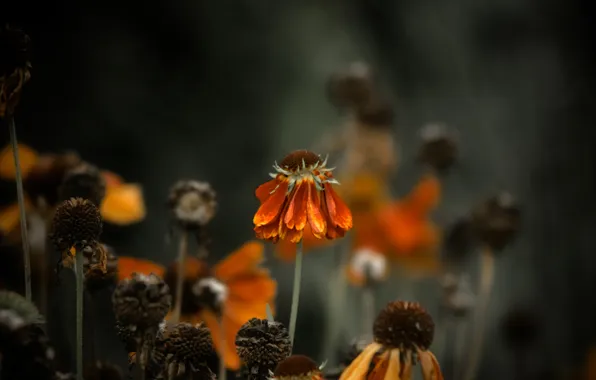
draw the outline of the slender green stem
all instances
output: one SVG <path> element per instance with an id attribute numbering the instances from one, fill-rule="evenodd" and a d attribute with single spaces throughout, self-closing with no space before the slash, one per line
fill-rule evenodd
<path id="1" fill-rule="evenodd" d="M 303 257 L 303 243 L 301 239 L 297 244 L 294 278 L 292 300 L 290 316 L 289 329 L 289 333 L 291 341 L 292 347 L 294 342 L 297 319 L 299 303 L 301 282 L 302 265 Z"/>
<path id="2" fill-rule="evenodd" d="M 183 295 L 184 275 L 185 271 L 185 263 L 187 254 L 188 246 L 188 235 L 186 231 L 181 231 L 180 239 L 179 244 L 178 261 L 178 265 L 177 276 L 175 306 L 172 318 L 172 323 L 178 323 L 180 320 L 182 303 Z"/>
<path id="3" fill-rule="evenodd" d="M 269 304 L 266 304 L 266 312 L 267 318 L 269 322 L 274 322 L 274 317 L 272 311 L 272 310 Z"/>
<path id="4" fill-rule="evenodd" d="M 15 178 L 20 219 L 21 236 L 23 253 L 24 265 L 25 291 L 25 296 L 28 301 L 32 301 L 31 282 L 30 244 L 29 244 L 24 195 L 22 174 L 19 156 L 17 139 L 14 118 L 10 117 L 8 123 L 9 123 L 10 137 L 14 159 L 15 167 Z"/>
<path id="5" fill-rule="evenodd" d="M 375 315 L 374 317 L 375 309 L 375 299 L 374 290 L 372 284 L 368 283 L 362 288 L 362 295 L 363 321 L 363 329 L 362 334 L 365 336 L 371 334 L 371 330 L 374 323 Z"/>
<path id="6" fill-rule="evenodd" d="M 77 250 L 75 254 L 75 260 L 76 290 L 76 380 L 83 380 L 83 325 L 84 285 L 84 256 L 82 250 Z"/>
<path id="7" fill-rule="evenodd" d="M 226 380 L 226 373 L 225 358 L 224 356 L 226 352 L 226 333 L 224 329 L 223 318 L 221 317 L 220 316 L 219 320 L 221 335 L 221 351 L 219 363 L 219 373 L 218 380 Z"/>

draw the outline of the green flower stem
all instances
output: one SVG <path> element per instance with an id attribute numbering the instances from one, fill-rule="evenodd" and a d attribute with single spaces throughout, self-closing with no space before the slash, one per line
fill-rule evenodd
<path id="1" fill-rule="evenodd" d="M 294 278 L 292 300 L 290 316 L 289 329 L 290 340 L 293 348 L 297 319 L 299 303 L 301 282 L 302 265 L 303 257 L 303 243 L 301 239 L 297 244 Z"/>

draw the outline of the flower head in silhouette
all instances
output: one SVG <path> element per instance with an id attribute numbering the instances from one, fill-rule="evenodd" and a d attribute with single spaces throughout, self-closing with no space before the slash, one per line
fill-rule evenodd
<path id="1" fill-rule="evenodd" d="M 362 380 L 366 379 L 381 380 L 412 380 L 412 367 L 419 361 L 424 380 L 442 380 L 443 378 L 437 359 L 429 350 L 434 336 L 434 323 L 431 317 L 418 303 L 399 301 L 389 303 L 379 314 L 373 327 L 374 342 L 368 345 L 361 353 L 342 373 L 340 380 Z M 374 368 L 369 375 L 370 363 L 375 362 Z"/>
<path id="2" fill-rule="evenodd" d="M 63 254 L 70 253 L 72 247 L 78 250 L 82 250 L 88 247 L 92 247 L 98 242 L 102 229 L 102 219 L 99 210 L 91 201 L 80 198 L 72 198 L 61 203 L 56 210 L 52 223 L 51 238 L 57 250 Z"/>
<path id="3" fill-rule="evenodd" d="M 181 320 L 192 323 L 205 322 L 211 333 L 216 350 L 224 360 L 227 368 L 236 370 L 241 367 L 235 344 L 236 335 L 244 323 L 253 318 L 266 318 L 266 304 L 273 305 L 276 292 L 276 283 L 270 276 L 269 272 L 260 265 L 264 258 L 264 246 L 259 242 L 253 241 L 245 244 L 211 268 L 205 261 L 192 257 L 186 257 L 183 287 L 182 312 Z M 119 279 L 126 279 L 134 272 L 143 273 L 154 273 L 162 276 L 172 286 L 171 291 L 176 294 L 176 275 L 177 263 L 167 268 L 147 260 L 124 257 L 119 257 Z M 225 336 L 225 346 L 222 347 L 222 341 Z"/>
<path id="4" fill-rule="evenodd" d="M 487 199 L 472 209 L 472 219 L 473 227 L 479 240 L 487 246 L 494 250 L 501 250 L 511 243 L 516 237 L 521 225 L 521 212 L 517 203 L 511 194 L 504 192 Z"/>
<path id="5" fill-rule="evenodd" d="M 343 237 L 346 232 L 352 228 L 352 215 L 349 209 L 333 189 L 332 185 L 339 183 L 333 178 L 332 169 L 326 167 L 326 161 L 314 153 L 306 150 L 299 150 L 291 153 L 284 158 L 279 165 L 275 163 L 274 168 L 276 172 L 271 174 L 274 179 L 263 184 L 257 188 L 256 195 L 261 204 L 253 219 L 254 229 L 258 238 L 276 242 L 281 239 L 296 243 L 300 241 L 307 225 L 317 239 L 334 239 Z"/>
<path id="6" fill-rule="evenodd" d="M 325 365 L 319 365 L 312 359 L 304 355 L 292 355 L 279 363 L 273 373 L 273 378 L 279 380 L 322 380 L 323 378 L 322 369 Z"/>

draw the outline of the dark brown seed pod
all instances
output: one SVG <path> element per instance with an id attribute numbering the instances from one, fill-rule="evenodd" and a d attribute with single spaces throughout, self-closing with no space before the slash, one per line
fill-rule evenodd
<path id="1" fill-rule="evenodd" d="M 217 211 L 216 193 L 209 183 L 191 180 L 184 180 L 176 183 L 170 190 L 167 203 L 172 215 L 173 219 L 178 226 L 186 230 L 197 230 L 207 225 L 215 215 Z"/>
<path id="2" fill-rule="evenodd" d="M 511 194 L 505 192 L 491 197 L 480 204 L 473 208 L 472 213 L 473 226 L 476 234 L 481 242 L 493 250 L 501 250 L 511 243 L 516 237 L 521 225 L 521 212 L 515 200 Z"/>
<path id="3" fill-rule="evenodd" d="M 132 278 L 126 279 L 120 282 L 117 286 L 112 297 L 113 309 L 117 320 L 124 325 L 131 325 L 140 330 L 147 328 L 158 326 L 163 320 L 170 309 L 171 303 L 171 296 L 168 287 L 164 281 L 155 274 L 146 275 L 142 274 L 134 273 Z"/>
<path id="4" fill-rule="evenodd" d="M 288 379 L 322 379 L 322 374 L 320 366 L 312 359 L 304 355 L 293 355 L 288 357 L 278 364 L 274 372 L 274 378 L 279 379 L 287 378 Z"/>
<path id="5" fill-rule="evenodd" d="M 30 39 L 21 29 L 11 28 L 8 24 L 0 29 L 0 56 L 3 60 L 0 64 L 0 119 L 7 117 L 12 115 L 19 101 L 23 86 L 30 78 Z"/>
<path id="6" fill-rule="evenodd" d="M 181 375 L 196 372 L 203 372 L 209 379 L 213 375 L 207 366 L 207 362 L 213 352 L 213 343 L 209 329 L 202 323 L 195 325 L 188 323 L 178 323 L 166 327 L 161 339 L 160 344 L 156 345 L 156 351 L 161 351 L 161 355 L 165 358 L 164 375 L 167 379 L 174 379 Z"/>
<path id="7" fill-rule="evenodd" d="M 249 368 L 249 379 L 264 379 L 269 377 L 269 371 L 274 369 L 283 360 L 290 356 L 292 348 L 290 337 L 288 331 L 282 323 L 265 319 L 252 318 L 241 327 L 237 334 L 235 343 L 237 352 L 240 358 Z"/>
<path id="8" fill-rule="evenodd" d="M 395 120 L 395 113 L 391 104 L 387 102 L 372 101 L 357 108 L 356 115 L 357 120 L 362 127 L 377 130 L 386 130 L 390 131 L 393 127 Z"/>
<path id="9" fill-rule="evenodd" d="M 93 247 L 97 242 L 102 231 L 102 219 L 99 210 L 91 201 L 80 198 L 72 198 L 61 203 L 57 208 L 53 218 L 50 236 L 57 250 L 62 253 L 67 252 L 74 246 L 77 251 L 82 250 L 87 247 Z"/>
<path id="10" fill-rule="evenodd" d="M 72 198 L 81 198 L 89 200 L 99 207 L 105 195 L 106 187 L 106 182 L 100 171 L 96 166 L 83 162 L 67 171 L 59 188 L 59 199 L 64 200 Z"/>
<path id="11" fill-rule="evenodd" d="M 458 148 L 455 138 L 448 132 L 447 127 L 441 124 L 430 124 L 421 129 L 422 143 L 418 155 L 419 161 L 428 165 L 438 171 L 445 171 L 453 166 L 457 159 L 458 155 Z"/>
<path id="12" fill-rule="evenodd" d="M 385 347 L 410 350 L 416 352 L 417 348 L 423 350 L 427 350 L 430 346 L 434 337 L 434 323 L 431 317 L 421 305 L 415 302 L 395 301 L 389 303 L 379 314 L 374 322 L 373 333 L 375 341 Z"/>
<path id="13" fill-rule="evenodd" d="M 367 65 L 361 62 L 354 62 L 347 68 L 332 75 L 328 80 L 326 90 L 328 99 L 332 105 L 341 109 L 350 108 L 354 109 L 363 105 L 367 104 L 372 97 L 373 91 L 373 82 L 370 69 Z"/>
<path id="14" fill-rule="evenodd" d="M 63 154 L 47 154 L 41 155 L 35 165 L 24 180 L 24 189 L 31 199 L 33 199 L 38 207 L 49 206 L 54 206 L 58 201 L 58 190 L 67 172 L 82 162 L 80 157 L 75 152 L 68 152 Z M 43 201 L 43 204 L 38 204 Z"/>
<path id="15" fill-rule="evenodd" d="M 91 255 L 86 255 L 84 264 L 85 272 L 85 287 L 89 292 L 94 293 L 98 291 L 115 285 L 117 281 L 118 267 L 118 258 L 113 249 L 105 244 L 99 244 L 94 247 Z"/>
<path id="16" fill-rule="evenodd" d="M 115 365 L 110 363 L 97 361 L 97 362 L 91 365 L 86 366 L 84 373 L 84 380 L 124 380 L 124 376 L 122 371 L 119 367 Z"/>

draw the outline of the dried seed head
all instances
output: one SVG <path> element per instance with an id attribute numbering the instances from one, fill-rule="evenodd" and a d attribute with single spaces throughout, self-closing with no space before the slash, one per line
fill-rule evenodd
<path id="1" fill-rule="evenodd" d="M 494 250 L 501 250 L 513 241 L 519 230 L 521 222 L 521 212 L 517 204 L 511 194 L 507 193 L 501 193 L 501 194 L 491 197 L 477 206 L 472 211 L 472 219 L 475 232 L 480 240 L 489 247 Z"/>
<path id="2" fill-rule="evenodd" d="M 183 228 L 189 230 L 194 230 L 205 226 L 215 216 L 217 209 L 216 193 L 209 183 L 191 180 L 178 181 L 171 189 L 167 202 L 176 223 Z"/>
<path id="3" fill-rule="evenodd" d="M 320 379 L 322 376 L 321 370 L 318 364 L 310 358 L 304 355 L 292 355 L 280 362 L 275 369 L 274 376 L 277 379 L 296 379 L 294 380 L 303 379 Z"/>
<path id="4" fill-rule="evenodd" d="M 457 159 L 458 155 L 458 149 L 455 138 L 448 131 L 446 126 L 442 124 L 430 124 L 422 128 L 421 135 L 423 143 L 419 151 L 418 157 L 420 161 L 429 165 L 439 171 L 444 171 L 453 166 Z"/>
<path id="5" fill-rule="evenodd" d="M 102 231 L 102 220 L 99 209 L 90 201 L 80 198 L 72 198 L 61 203 L 57 208 L 53 217 L 50 236 L 56 248 L 60 252 L 68 252 L 72 246 L 78 250 L 82 250 L 87 247 L 91 247 L 96 244 Z"/>
<path id="6" fill-rule="evenodd" d="M 81 163 L 81 159 L 74 151 L 62 154 L 47 154 L 41 155 L 35 165 L 31 170 L 24 181 L 24 189 L 31 198 L 35 201 L 43 200 L 49 206 L 54 206 L 58 201 L 58 189 L 62 183 L 65 175 L 69 170 Z"/>
<path id="7" fill-rule="evenodd" d="M 8 311 L 12 312 L 14 317 L 22 320 L 23 324 L 39 324 L 45 322 L 35 305 L 19 294 L 11 291 L 0 291 L 0 311 Z M 10 316 L 9 312 L 6 316 Z"/>
<path id="8" fill-rule="evenodd" d="M 99 207 L 105 195 L 106 187 L 105 179 L 98 168 L 88 163 L 83 162 L 67 171 L 63 179 L 63 181 L 59 189 L 59 199 L 64 200 L 77 197 L 89 200 Z"/>
<path id="9" fill-rule="evenodd" d="M 12 115 L 19 101 L 23 85 L 30 79 L 30 65 L 29 61 L 30 55 L 30 39 L 22 30 L 10 27 L 7 25 L 0 29 L 0 56 L 3 60 L 0 64 L 0 118 Z"/>
<path id="10" fill-rule="evenodd" d="M 356 118 L 362 127 L 366 128 L 382 130 L 391 130 L 395 121 L 395 113 L 390 103 L 376 101 L 368 103 L 367 104 L 357 108 Z"/>
<path id="11" fill-rule="evenodd" d="M 117 279 L 118 265 L 118 258 L 113 249 L 113 248 L 103 244 L 98 244 L 93 247 L 92 255 L 85 255 L 85 261 L 84 265 L 85 271 L 85 286 L 87 290 L 93 293 L 111 286 L 115 284 Z"/>
<path id="12" fill-rule="evenodd" d="M 123 373 L 119 367 L 110 363 L 97 361 L 95 364 L 89 365 L 85 368 L 84 373 L 84 380 L 124 380 L 124 376 Z"/>
<path id="13" fill-rule="evenodd" d="M 517 307 L 511 309 L 503 318 L 501 326 L 505 343 L 511 348 L 523 348 L 528 347 L 536 342 L 541 332 L 540 319 L 538 315 L 530 309 L 525 307 Z"/>
<path id="14" fill-rule="evenodd" d="M 434 335 L 434 323 L 431 317 L 421 305 L 415 302 L 394 301 L 389 303 L 379 314 L 376 319 L 373 328 L 374 337 L 376 342 L 386 347 L 403 349 L 415 351 L 417 347 L 422 350 L 427 350 L 431 345 Z"/>
<path id="15" fill-rule="evenodd" d="M 265 319 L 252 318 L 241 327 L 236 336 L 236 349 L 240 359 L 250 367 L 259 367 L 265 369 L 274 369 L 276 365 L 288 357 L 291 353 L 292 348 L 288 331 L 282 323 Z"/>
<path id="16" fill-rule="evenodd" d="M 373 82 L 371 76 L 370 68 L 362 62 L 354 62 L 347 68 L 332 75 L 329 79 L 327 85 L 327 96 L 331 104 L 339 108 L 354 108 L 366 104 L 372 96 L 373 92 Z"/>
<path id="17" fill-rule="evenodd" d="M 173 325 L 167 326 L 159 342 L 156 346 L 156 350 L 160 356 L 166 358 L 164 373 L 165 371 L 170 379 L 172 374 L 180 375 L 190 370 L 194 372 L 198 372 L 202 371 L 210 373 L 206 364 L 213 352 L 213 345 L 211 335 L 209 329 L 202 323 L 195 325 L 188 323 L 178 323 Z"/>
<path id="18" fill-rule="evenodd" d="M 199 301 L 204 301 L 197 298 L 195 294 L 193 294 L 193 288 L 198 281 L 211 276 L 210 268 L 206 261 L 198 259 L 194 257 L 187 257 L 185 263 L 185 269 L 183 285 L 183 292 L 181 310 L 182 314 L 187 315 L 197 314 L 203 306 Z M 164 280 L 173 294 L 176 294 L 177 290 L 178 267 L 178 263 L 174 261 L 167 269 L 164 275 Z"/>
<path id="19" fill-rule="evenodd" d="M 123 324 L 135 326 L 141 330 L 159 325 L 167 314 L 171 305 L 171 296 L 168 287 L 163 280 L 154 274 L 146 275 L 134 273 L 132 278 L 126 279 L 120 282 L 117 286 L 112 297 L 113 309 L 117 320 Z"/>
<path id="20" fill-rule="evenodd" d="M 313 152 L 306 150 L 296 150 L 284 157 L 279 166 L 283 169 L 292 172 L 297 172 L 303 170 L 303 168 L 313 168 L 318 164 L 323 162 L 319 155 Z"/>

